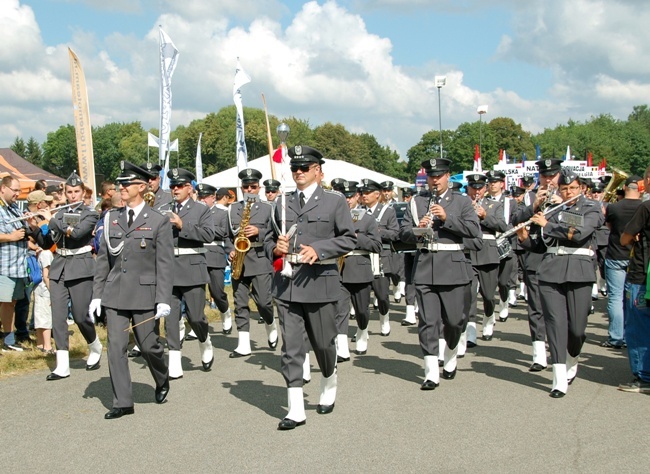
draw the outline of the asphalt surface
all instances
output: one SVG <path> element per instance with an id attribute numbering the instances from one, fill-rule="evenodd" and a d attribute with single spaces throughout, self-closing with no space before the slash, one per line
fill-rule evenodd
<path id="1" fill-rule="evenodd" d="M 650 411 L 650 397 L 617 391 L 617 384 L 631 380 L 626 351 L 605 349 L 599 346 L 606 334 L 605 300 L 599 300 L 588 324 L 588 338 L 584 346 L 576 381 L 562 400 L 549 398 L 553 372 L 528 373 L 531 357 L 530 339 L 523 305 L 511 310 L 509 321 L 496 325 L 494 340 L 480 343 L 459 361 L 457 377 L 430 392 L 421 391 L 423 364 L 415 327 L 400 327 L 405 302 L 393 305 L 391 312 L 392 333 L 386 338 L 379 335 L 378 313 L 373 312 L 368 354 L 339 365 L 339 388 L 334 413 L 317 415 L 320 376 L 312 353 L 313 381 L 305 387 L 307 424 L 289 432 L 276 431 L 277 423 L 286 413 L 286 390 L 280 371 L 280 350 L 269 350 L 263 325 L 252 324 L 253 355 L 242 359 L 227 358 L 237 344 L 235 331 L 229 336 L 222 335 L 220 324 L 213 324 L 211 334 L 216 360 L 211 372 L 202 372 L 198 342 L 186 342 L 183 353 L 184 379 L 173 381 L 167 402 L 155 405 L 153 381 L 142 358 L 132 359 L 130 367 L 134 382 L 135 414 L 116 420 L 104 420 L 103 416 L 112 406 L 112 393 L 105 353 L 99 370 L 87 373 L 84 360 L 73 360 L 71 378 L 54 382 L 45 382 L 46 371 L 0 380 L 1 462 L 4 472 L 247 472 L 416 472 L 592 472 L 648 470 L 650 459 L 644 427 Z M 352 321 L 350 335 L 357 327 Z"/>

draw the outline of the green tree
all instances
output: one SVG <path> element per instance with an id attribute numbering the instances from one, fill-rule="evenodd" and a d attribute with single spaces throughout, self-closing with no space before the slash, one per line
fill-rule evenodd
<path id="1" fill-rule="evenodd" d="M 24 141 L 21 137 L 16 137 L 13 143 L 10 147 L 10 149 L 20 156 L 22 157 L 26 157 L 26 145 Z"/>
<path id="2" fill-rule="evenodd" d="M 48 171 L 60 177 L 65 178 L 74 170 L 78 167 L 75 130 L 73 125 L 60 126 L 57 131 L 48 133 L 46 141 L 43 144 L 43 168 Z"/>
<path id="3" fill-rule="evenodd" d="M 24 157 L 29 161 L 37 166 L 41 167 L 42 161 L 42 152 L 41 148 L 39 144 L 34 137 L 30 137 L 26 145 L 25 153 Z"/>

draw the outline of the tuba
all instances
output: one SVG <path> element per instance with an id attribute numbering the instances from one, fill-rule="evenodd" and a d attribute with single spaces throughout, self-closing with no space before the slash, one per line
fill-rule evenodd
<path id="1" fill-rule="evenodd" d="M 251 249 L 251 241 L 246 237 L 244 232 L 246 227 L 249 225 L 251 208 L 256 199 L 250 197 L 247 201 L 243 211 L 238 234 L 234 241 L 235 255 L 231 263 L 232 271 L 232 278 L 239 280 L 242 274 L 244 260 L 246 253 Z"/>
<path id="2" fill-rule="evenodd" d="M 608 182 L 600 200 L 602 202 L 616 202 L 616 191 L 619 187 L 629 176 L 624 172 L 616 168 L 612 168 L 612 177 L 609 182 Z"/>

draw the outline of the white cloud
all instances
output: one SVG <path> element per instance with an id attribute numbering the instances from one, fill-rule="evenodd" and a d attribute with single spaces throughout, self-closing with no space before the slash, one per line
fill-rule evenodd
<path id="1" fill-rule="evenodd" d="M 294 116 L 306 119 L 314 126 L 327 121 L 343 123 L 350 131 L 373 133 L 381 143 L 396 147 L 403 157 L 427 130 L 438 128 L 438 99 L 431 80 L 435 74 L 446 74 L 449 82 L 441 91 L 443 128 L 454 128 L 461 122 L 478 120 L 476 106 L 490 104 L 489 117 L 508 116 L 535 133 L 571 117 L 581 120 L 605 111 L 625 118 L 633 105 L 645 102 L 650 91 L 645 50 L 639 48 L 650 40 L 640 26 L 650 8 L 640 6 L 633 19 L 630 4 L 578 0 L 571 2 L 553 0 L 513 6 L 514 35 L 503 36 L 497 56 L 498 60 L 525 61 L 553 71 L 555 83 L 543 100 L 528 100 L 510 89 L 478 90 L 465 84 L 462 67 L 439 64 L 433 59 L 417 68 L 404 68 L 394 61 L 391 39 L 369 33 L 361 15 L 354 14 L 334 1 L 307 2 L 284 29 L 276 17 L 289 11 L 277 1 L 231 0 L 220 2 L 162 0 L 165 9 L 144 37 L 115 33 L 100 39 L 91 32 L 75 31 L 69 43 L 81 59 L 88 82 L 92 123 L 98 125 L 115 121 L 140 120 L 145 128 L 158 127 L 158 24 L 162 25 L 181 52 L 173 81 L 172 128 L 232 104 L 232 84 L 237 56 L 254 81 L 242 89 L 245 106 L 262 107 L 260 93 L 265 93 L 270 113 L 280 117 Z M 44 140 L 46 133 L 72 121 L 67 45 L 44 45 L 32 9 L 14 0 L 5 0 L 0 7 L 0 26 L 10 47 L 0 50 L 0 87 L 9 93 L 0 105 L 0 146 L 8 146 L 17 135 Z M 383 5 L 418 7 L 417 1 L 384 0 Z M 252 18 L 238 26 L 230 22 L 237 9 L 236 18 Z M 511 0 L 494 1 L 500 5 L 511 4 Z M 427 9 L 433 2 L 422 2 Z M 631 27 L 620 27 L 629 20 Z"/>

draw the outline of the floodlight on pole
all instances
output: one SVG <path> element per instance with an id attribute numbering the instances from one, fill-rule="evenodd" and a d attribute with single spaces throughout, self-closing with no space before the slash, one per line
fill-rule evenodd
<path id="1" fill-rule="evenodd" d="M 439 117 L 439 122 L 440 144 L 440 157 L 443 158 L 443 151 L 442 130 L 442 126 L 441 103 L 441 88 L 446 85 L 446 76 L 435 76 L 434 81 L 436 89 L 437 87 L 438 93 Z"/>
<path id="2" fill-rule="evenodd" d="M 479 122 L 480 120 L 479 129 L 479 154 L 481 159 L 483 158 L 482 155 L 482 115 L 486 114 L 488 111 L 488 105 L 479 105 L 477 109 L 477 113 L 479 114 Z"/>

